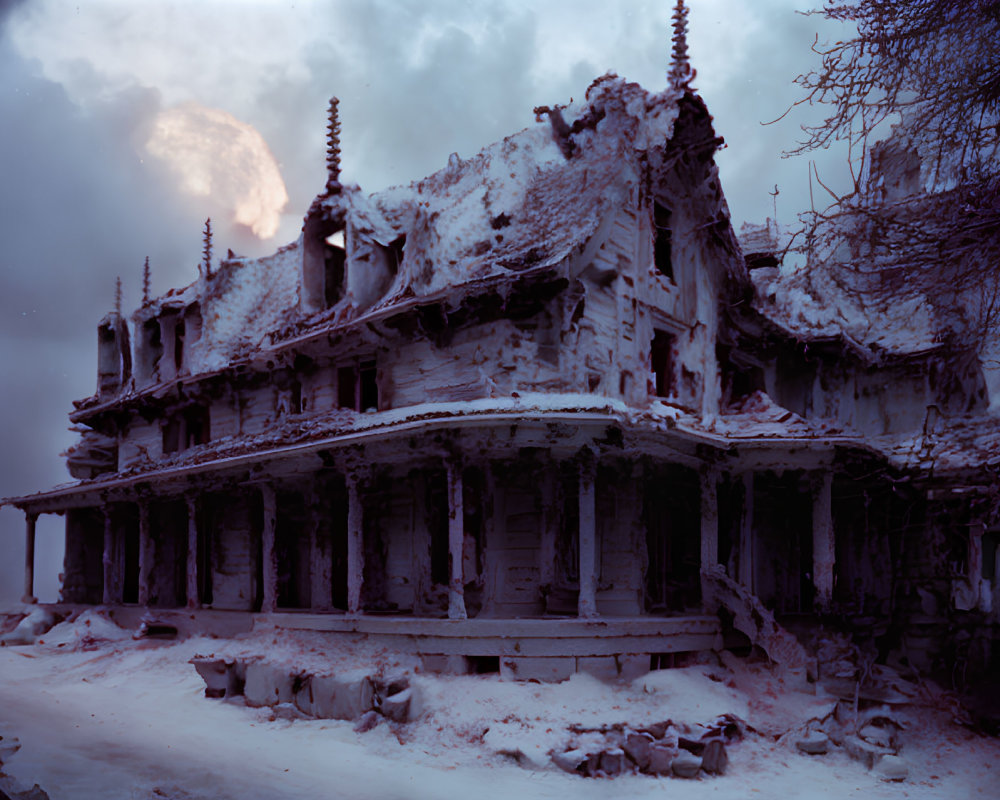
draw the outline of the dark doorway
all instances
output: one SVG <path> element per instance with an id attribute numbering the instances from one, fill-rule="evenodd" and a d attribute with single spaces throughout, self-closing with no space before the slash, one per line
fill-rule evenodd
<path id="1" fill-rule="evenodd" d="M 699 608 L 701 600 L 700 577 L 700 548 L 701 526 L 700 483 L 698 474 L 693 470 L 675 465 L 654 465 L 646 469 L 643 497 L 643 516 L 646 533 L 647 561 L 646 582 L 646 610 L 652 613 L 678 613 Z"/>
<path id="2" fill-rule="evenodd" d="M 756 473 L 754 481 L 754 592 L 767 607 L 779 615 L 812 613 L 815 592 L 812 573 L 812 521 L 813 489 L 807 475 L 801 471 L 787 471 L 780 474 L 768 471 Z"/>

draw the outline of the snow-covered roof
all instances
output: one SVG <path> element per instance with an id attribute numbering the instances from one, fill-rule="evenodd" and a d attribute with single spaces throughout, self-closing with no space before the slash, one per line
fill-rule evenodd
<path id="1" fill-rule="evenodd" d="M 860 353 L 874 356 L 883 354 L 898 355 L 917 354 L 937 348 L 942 340 L 942 327 L 934 312 L 932 305 L 922 293 L 914 291 L 892 295 L 861 291 L 849 286 L 824 264 L 790 270 L 764 268 L 752 270 L 750 275 L 754 288 L 754 308 L 772 322 L 799 340 L 810 340 L 840 338 Z"/>
<path id="2" fill-rule="evenodd" d="M 137 312 L 136 319 L 147 319 L 168 307 L 182 308 L 199 301 L 202 318 L 201 339 L 189 345 L 186 361 L 192 372 L 214 371 L 245 354 L 292 333 L 318 328 L 476 281 L 542 269 L 558 264 L 593 236 L 606 214 L 641 178 L 641 161 L 657 164 L 672 134 L 681 94 L 671 89 L 652 95 L 638 85 L 610 75 L 593 82 L 585 100 L 560 109 L 572 146 L 572 157 L 565 156 L 548 118 L 488 147 L 466 161 L 453 154 L 447 166 L 423 180 L 368 195 L 353 185 L 319 197 L 313 207 L 343 219 L 354 244 L 369 240 L 385 245 L 406 234 L 405 258 L 388 290 L 369 307 L 359 308 L 350 293 L 331 309 L 311 314 L 300 309 L 299 288 L 302 239 L 263 259 L 234 259 L 224 262 L 216 273 L 166 295 Z"/>

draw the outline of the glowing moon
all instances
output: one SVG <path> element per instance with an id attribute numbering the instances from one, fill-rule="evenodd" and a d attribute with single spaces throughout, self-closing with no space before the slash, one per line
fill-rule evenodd
<path id="1" fill-rule="evenodd" d="M 288 195 L 277 164 L 264 139 L 255 128 L 224 111 L 188 102 L 161 111 L 157 116 L 146 148 L 149 153 L 165 161 L 177 175 L 182 190 L 193 196 L 211 196 L 214 201 L 231 211 L 235 221 L 248 227 L 261 239 L 271 238 L 278 230 L 280 214 L 288 201 Z"/>

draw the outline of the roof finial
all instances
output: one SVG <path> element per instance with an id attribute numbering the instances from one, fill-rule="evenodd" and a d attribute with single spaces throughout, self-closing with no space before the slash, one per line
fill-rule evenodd
<path id="1" fill-rule="evenodd" d="M 212 249 L 212 231 L 210 218 L 207 218 L 203 232 L 203 256 L 202 265 L 204 276 L 211 277 Z"/>
<path id="2" fill-rule="evenodd" d="M 143 306 L 149 305 L 150 299 L 150 283 L 151 275 L 149 258 L 147 255 L 145 258 L 143 270 L 142 297 L 142 302 Z"/>
<path id="3" fill-rule="evenodd" d="M 330 99 L 328 115 L 329 119 L 327 129 L 327 154 L 326 158 L 328 173 L 327 189 L 333 189 L 339 185 L 340 166 L 340 124 L 338 114 L 339 99 L 335 96 Z"/>
<path id="4" fill-rule="evenodd" d="M 122 313 L 122 282 L 120 276 L 116 278 L 115 291 L 115 300 L 114 298 L 115 305 L 114 310 L 116 315 L 120 317 Z"/>
<path id="5" fill-rule="evenodd" d="M 673 43 L 671 62 L 667 77 L 670 87 L 679 90 L 687 89 L 695 74 L 689 62 L 687 39 L 687 19 L 689 12 L 684 0 L 676 0 L 676 4 L 672 15 L 673 21 L 672 25 L 673 31 L 672 39 Z"/>

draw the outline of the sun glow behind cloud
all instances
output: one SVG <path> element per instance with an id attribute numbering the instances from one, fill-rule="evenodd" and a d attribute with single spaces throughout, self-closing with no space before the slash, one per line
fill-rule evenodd
<path id="1" fill-rule="evenodd" d="M 148 153 L 166 162 L 177 177 L 182 191 L 195 197 L 211 197 L 213 202 L 230 211 L 235 222 L 248 227 L 261 239 L 268 239 L 277 233 L 281 213 L 289 199 L 278 165 L 264 139 L 255 128 L 224 111 L 189 102 L 162 110 L 156 115 L 150 137 L 145 146 Z"/>

